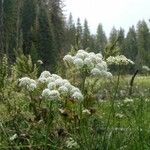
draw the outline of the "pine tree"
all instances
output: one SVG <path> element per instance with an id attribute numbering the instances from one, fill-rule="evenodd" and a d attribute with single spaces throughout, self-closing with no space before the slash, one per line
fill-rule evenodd
<path id="1" fill-rule="evenodd" d="M 76 38 L 76 30 L 72 15 L 71 13 L 70 13 L 67 23 L 67 33 L 66 37 L 67 35 L 68 47 L 70 51 L 71 47 L 71 46 L 75 47 L 76 41 L 75 42 Z"/>
<path id="2" fill-rule="evenodd" d="M 89 29 L 87 20 L 85 18 L 84 22 L 83 35 L 82 43 L 83 47 L 83 49 L 89 48 L 90 46 L 90 37 L 91 39 L 90 34 L 90 30 Z"/>
<path id="3" fill-rule="evenodd" d="M 30 52 L 30 51 L 32 44 L 32 32 L 31 30 L 34 24 L 35 16 L 36 16 L 35 12 L 36 14 L 35 7 L 35 2 L 34 0 L 30 1 L 32 0 L 24 0 L 23 4 L 22 13 L 22 23 L 21 27 L 22 25 L 23 39 L 23 48 L 24 54 L 29 54 Z"/>
<path id="4" fill-rule="evenodd" d="M 113 27 L 110 33 L 109 39 L 109 43 L 114 43 L 115 41 L 118 37 L 118 32 L 116 28 L 114 27 Z"/>
<path id="5" fill-rule="evenodd" d="M 117 45 L 120 50 L 119 50 L 121 54 L 125 54 L 125 40 L 124 29 L 122 28 L 121 27 L 118 31 L 118 40 Z"/>
<path id="6" fill-rule="evenodd" d="M 125 40 L 125 52 L 124 53 L 126 57 L 134 61 L 136 60 L 137 55 L 138 51 L 137 46 L 137 41 L 136 32 L 134 26 L 130 27 Z"/>
<path id="7" fill-rule="evenodd" d="M 80 18 L 77 18 L 76 31 L 76 42 L 78 49 L 81 49 L 82 47 L 82 26 L 80 20 Z"/>
<path id="8" fill-rule="evenodd" d="M 38 46 L 37 44 L 37 49 L 39 56 L 39 58 L 43 61 L 44 65 L 47 69 L 49 69 L 53 70 L 54 65 L 56 64 L 56 60 L 55 51 L 56 50 L 54 46 L 55 42 L 54 44 L 54 39 L 52 31 L 50 27 L 48 19 L 46 13 L 45 7 L 42 5 L 40 6 L 39 15 L 39 30 L 37 34 L 37 40 Z M 49 67 L 50 65 L 50 69 Z"/>
<path id="9" fill-rule="evenodd" d="M 4 35 L 3 31 L 4 31 L 3 27 L 4 29 L 4 0 L 0 0 L 0 36 L 1 34 L 0 39 L 0 62 L 2 59 L 3 55 L 4 51 L 3 53 L 4 49 L 3 40 Z"/>
<path id="10" fill-rule="evenodd" d="M 100 52 L 103 53 L 107 43 L 107 38 L 104 31 L 103 32 L 103 28 L 102 24 L 99 24 L 97 28 L 96 41 L 96 52 Z"/>
<path id="11" fill-rule="evenodd" d="M 150 65 L 149 58 L 150 60 L 150 33 L 147 25 L 145 21 L 143 20 L 144 21 L 139 21 L 137 25 L 137 38 L 138 48 L 137 63 L 140 65 L 138 66 L 145 65 Z"/>

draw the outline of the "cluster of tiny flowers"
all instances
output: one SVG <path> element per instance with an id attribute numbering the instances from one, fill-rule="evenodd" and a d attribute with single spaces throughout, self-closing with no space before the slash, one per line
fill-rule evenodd
<path id="1" fill-rule="evenodd" d="M 47 85 L 46 89 L 44 89 L 42 93 L 42 97 L 46 98 L 44 99 L 52 100 L 56 100 L 60 99 L 60 98 L 65 96 L 66 97 L 70 97 L 72 99 L 81 101 L 83 100 L 83 96 L 81 92 L 78 88 L 73 86 L 68 80 L 64 79 L 62 79 L 59 75 L 55 74 L 51 74 L 51 73 L 47 71 L 43 71 L 45 72 L 42 72 L 38 80 L 39 85 L 40 84 L 43 83 Z"/>
<path id="2" fill-rule="evenodd" d="M 119 65 L 123 65 L 134 64 L 134 62 L 129 59 L 128 59 L 123 55 L 118 55 L 114 57 L 112 56 L 108 57 L 106 61 L 107 61 L 108 64 L 113 65 L 111 64 Z"/>
<path id="3" fill-rule="evenodd" d="M 32 79 L 31 79 L 28 77 L 24 77 L 20 79 L 19 80 L 19 86 L 25 88 L 29 91 L 34 91 L 36 89 L 37 85 L 36 81 Z"/>
<path id="4" fill-rule="evenodd" d="M 37 60 L 37 64 L 38 63 L 42 65 L 43 63 L 43 61 L 41 60 Z"/>
<path id="5" fill-rule="evenodd" d="M 150 70 L 150 68 L 147 66 L 142 66 L 142 69 L 145 71 L 149 72 Z"/>
<path id="6" fill-rule="evenodd" d="M 67 139 L 66 144 L 67 148 L 74 149 L 74 148 L 77 149 L 79 148 L 79 146 L 76 141 L 72 138 L 71 137 Z"/>
<path id="7" fill-rule="evenodd" d="M 134 102 L 133 99 L 129 98 L 125 98 L 124 103 L 127 103 Z"/>
<path id="8" fill-rule="evenodd" d="M 66 63 L 70 65 L 74 65 L 77 69 L 81 69 L 82 71 L 82 68 L 86 66 L 89 70 L 91 74 L 91 75 L 96 76 L 111 77 L 112 75 L 111 73 L 107 71 L 107 65 L 105 61 L 104 61 L 101 53 L 96 54 L 93 52 L 91 52 L 89 53 L 83 50 L 78 50 L 78 51 L 75 56 L 67 55 L 65 55 L 63 59 Z"/>

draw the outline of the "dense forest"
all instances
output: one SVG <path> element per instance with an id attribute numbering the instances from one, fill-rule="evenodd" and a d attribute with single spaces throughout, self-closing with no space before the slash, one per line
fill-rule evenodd
<path id="1" fill-rule="evenodd" d="M 63 0 L 6 0 L 0 0 L 0 58 L 2 58 L 3 54 L 7 55 L 10 63 L 15 62 L 16 55 L 21 49 L 26 56 L 30 54 L 34 62 L 37 62 L 37 60 L 42 60 L 44 64 L 44 68 L 51 68 L 50 70 L 55 69 L 56 64 L 58 64 L 59 60 L 63 54 L 65 54 L 72 49 L 78 50 L 79 49 L 86 49 L 97 53 L 101 52 L 104 56 L 106 58 L 111 55 L 115 55 L 122 54 L 134 61 L 136 64 L 137 69 L 143 65 L 150 66 L 150 31 L 147 23 L 143 20 L 138 22 L 136 26 L 130 27 L 126 35 L 123 28 L 117 29 L 113 27 L 108 38 L 105 33 L 105 32 L 101 23 L 97 26 L 97 32 L 95 35 L 91 33 L 88 24 L 88 18 L 85 20 L 83 25 L 82 25 L 79 17 L 75 22 L 71 14 L 67 20 L 63 11 L 65 6 Z"/>

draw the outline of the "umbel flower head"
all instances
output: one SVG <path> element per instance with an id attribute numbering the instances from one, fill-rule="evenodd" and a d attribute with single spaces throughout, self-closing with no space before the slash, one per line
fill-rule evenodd
<path id="1" fill-rule="evenodd" d="M 48 100 L 58 100 L 60 97 L 60 93 L 56 90 L 50 90 L 47 88 L 45 89 L 44 89 L 42 93 L 42 97 L 46 98 Z"/>
<path id="2" fill-rule="evenodd" d="M 123 55 L 118 55 L 114 57 L 112 56 L 108 57 L 106 61 L 107 61 L 108 64 L 113 65 L 111 64 L 118 65 L 123 65 L 134 64 L 134 62 L 129 59 L 128 59 Z"/>
<path id="3" fill-rule="evenodd" d="M 69 99 L 74 99 L 76 101 L 81 101 L 83 100 L 83 96 L 80 90 L 76 87 L 72 85 L 71 84 L 67 79 L 62 79 L 59 75 L 55 74 L 52 74 L 48 71 L 43 71 L 40 76 L 37 80 L 30 79 L 29 77 L 24 77 L 20 79 L 19 80 L 19 86 L 24 88 L 28 90 L 30 93 L 30 91 L 34 91 L 36 88 L 38 89 L 40 89 L 42 87 L 42 91 L 41 95 L 44 99 L 51 100 L 58 100 L 64 97 L 71 98 Z M 37 88 L 39 86 L 40 88 Z"/>
<path id="4" fill-rule="evenodd" d="M 75 100 L 79 101 L 83 100 L 83 96 L 81 92 L 78 88 L 73 86 L 68 80 L 64 79 L 62 79 L 59 75 L 55 74 L 51 74 L 51 73 L 47 71 L 43 71 L 45 72 L 42 72 L 38 80 L 39 84 L 43 83 L 46 84 L 47 87 L 42 91 L 42 97 L 48 100 L 58 100 L 64 97 L 73 98 Z"/>
<path id="5" fill-rule="evenodd" d="M 77 69 L 81 71 L 83 71 L 85 67 L 86 68 L 87 68 L 90 73 L 90 75 L 95 76 L 102 76 L 102 75 L 106 77 L 108 76 L 107 74 L 108 72 L 107 67 L 107 63 L 104 61 L 101 53 L 96 54 L 93 52 L 91 52 L 89 53 L 83 50 L 78 50 L 76 54 L 76 55 L 73 56 L 69 55 L 64 56 L 63 60 L 67 63 L 65 64 L 70 64 L 67 66 L 73 66 Z M 111 73 L 109 71 L 109 77 Z"/>
<path id="6" fill-rule="evenodd" d="M 19 80 L 19 86 L 25 88 L 29 91 L 34 91 L 36 89 L 37 85 L 36 81 L 32 79 L 31 79 L 28 77 L 24 77 L 20 79 Z"/>
<path id="7" fill-rule="evenodd" d="M 144 65 L 143 67 L 142 65 L 142 70 L 148 72 L 150 71 L 150 68 L 149 67 Z"/>

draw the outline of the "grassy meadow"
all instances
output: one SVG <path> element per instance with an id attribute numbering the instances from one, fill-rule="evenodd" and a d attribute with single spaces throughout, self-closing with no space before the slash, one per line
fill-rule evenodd
<path id="1" fill-rule="evenodd" d="M 26 59 L 18 59 L 15 65 L 8 68 L 7 60 L 5 57 L 0 69 L 1 72 L 0 77 L 0 147 L 1 150 L 69 150 L 67 149 L 76 150 L 150 150 L 150 75 L 136 75 L 131 88 L 130 82 L 133 75 L 114 75 L 110 78 L 105 78 L 98 76 L 95 77 L 88 75 L 88 70 L 81 68 L 77 71 L 74 67 L 67 68 L 64 75 L 64 66 L 58 70 L 59 76 L 48 72 L 41 73 L 38 65 L 33 64 L 30 58 Z M 60 84 L 64 86 L 59 82 L 61 79 L 66 87 L 72 86 L 75 91 L 73 95 L 67 95 L 66 88 L 59 88 L 59 96 L 57 90 L 53 91 L 53 100 L 47 91 L 53 87 L 52 83 L 47 84 L 46 78 L 50 80 L 55 78 L 58 84 L 55 88 Z M 32 86 L 29 86 L 27 81 L 32 81 Z M 28 77 L 25 84 L 24 77 Z"/>

